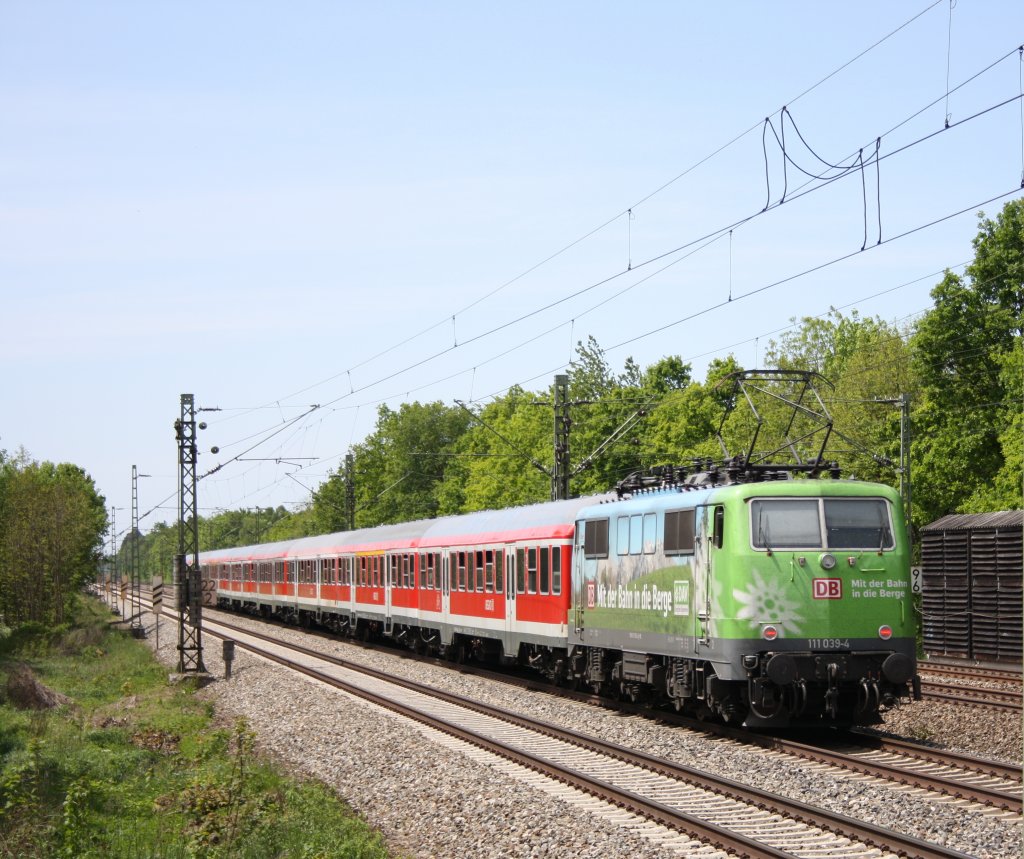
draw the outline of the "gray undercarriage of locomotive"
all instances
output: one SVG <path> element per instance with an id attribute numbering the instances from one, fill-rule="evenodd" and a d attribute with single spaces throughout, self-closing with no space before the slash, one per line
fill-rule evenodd
<path id="1" fill-rule="evenodd" d="M 880 713 L 908 695 L 907 682 L 912 680 L 914 697 L 920 698 L 919 678 L 915 677 L 912 660 L 904 654 L 886 651 L 835 653 L 796 652 L 751 654 L 740 657 L 743 679 L 723 679 L 709 661 L 632 653 L 589 647 L 575 647 L 567 657 L 536 655 L 530 663 L 555 683 L 573 686 L 589 686 L 595 693 L 657 705 L 671 704 L 677 711 L 747 727 L 870 725 L 881 721 Z"/>

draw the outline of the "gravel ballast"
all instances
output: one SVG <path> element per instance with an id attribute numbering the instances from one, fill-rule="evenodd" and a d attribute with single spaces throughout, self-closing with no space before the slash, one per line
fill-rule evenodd
<path id="1" fill-rule="evenodd" d="M 237 650 L 232 681 L 217 680 L 199 693 L 213 702 L 224 719 L 244 716 L 256 731 L 262 748 L 294 771 L 323 780 L 383 833 L 398 853 L 418 857 L 602 857 L 713 856 L 720 852 L 686 842 L 670 845 L 640 836 L 645 824 L 636 821 L 627 830 L 535 786 L 516 772 L 519 768 L 460 751 L 457 744 L 429 737 L 430 732 L 366 703 Z M 702 769 L 980 857 L 1020 857 L 1021 820 L 971 804 L 924 795 L 874 780 L 847 777 L 827 768 L 810 767 L 790 757 L 570 701 L 403 659 L 393 652 L 364 650 L 340 641 L 318 639 L 312 644 L 300 631 L 277 628 L 277 637 L 553 722 L 689 766 Z M 919 701 L 887 715 L 884 732 L 1021 765 L 1021 727 L 1019 715 Z M 161 659 L 170 666 L 176 662 L 174 627 L 166 618 L 161 625 Z M 212 675 L 223 678 L 219 641 L 208 637 L 203 659 Z M 265 624 L 230 614 L 229 622 L 264 630 Z"/>

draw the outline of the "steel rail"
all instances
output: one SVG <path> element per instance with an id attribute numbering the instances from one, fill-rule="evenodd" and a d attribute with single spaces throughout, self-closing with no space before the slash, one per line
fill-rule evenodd
<path id="1" fill-rule="evenodd" d="M 922 694 L 926 699 L 941 700 L 960 705 L 983 707 L 1002 710 L 1022 711 L 1022 692 L 923 681 L 922 686 Z"/>
<path id="2" fill-rule="evenodd" d="M 950 859 L 964 854 L 823 809 L 814 808 L 778 795 L 649 755 L 500 708 L 474 701 L 413 681 L 295 644 L 283 643 L 265 634 L 235 627 L 231 624 L 206 618 L 205 622 L 291 650 L 306 656 L 374 678 L 575 745 L 714 793 L 859 842 L 867 846 L 904 856 L 917 856 L 923 859 Z M 579 787 L 617 805 L 625 803 L 636 812 L 722 849 L 738 850 L 765 849 L 764 845 L 731 832 L 728 837 L 740 839 L 733 848 L 684 826 L 714 826 L 685 815 L 678 821 L 679 812 L 572 770 L 566 774 L 561 766 L 544 760 L 534 761 L 528 754 L 440 719 L 446 732 L 461 736 L 464 732 L 468 741 Z M 239 646 L 284 664 L 292 664 L 292 660 L 267 653 L 236 639 Z M 435 719 L 402 706 L 403 714 L 429 725 Z M 302 673 L 324 679 L 320 672 L 298 665 Z M 360 690 L 356 694 L 380 704 L 373 693 Z M 792 855 L 769 847 L 770 855 Z M 221 636 L 211 628 L 210 635 Z"/>

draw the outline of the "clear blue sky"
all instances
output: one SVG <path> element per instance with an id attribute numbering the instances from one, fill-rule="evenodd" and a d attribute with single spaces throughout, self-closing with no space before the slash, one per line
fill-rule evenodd
<path id="1" fill-rule="evenodd" d="M 199 485 L 201 508 L 298 503 L 372 427 L 377 402 L 479 400 L 516 382 L 540 390 L 570 360 L 572 342 L 594 335 L 617 368 L 630 355 L 643 366 L 669 353 L 691 360 L 700 379 L 709 359 L 732 352 L 750 368 L 790 319 L 840 306 L 903 323 L 928 307 L 934 272 L 970 260 L 978 203 L 1019 188 L 1023 164 L 1020 101 L 968 118 L 1020 93 L 1024 8 L 1018 0 L 938 2 L 684 4 L 680 3 L 23 2 L 0 5 L 0 306 L 2 310 L 0 448 L 83 465 L 118 512 L 118 531 L 129 522 L 131 465 L 153 476 L 139 484 L 143 512 L 176 490 L 176 450 L 172 427 L 183 391 L 225 411 L 208 414 L 199 471 L 211 469 L 317 403 L 322 407 L 247 455 L 284 461 L 235 462 Z M 668 252 L 759 212 L 769 198 L 760 122 L 786 105 L 807 143 L 825 160 L 844 163 L 862 147 L 890 157 L 866 170 L 868 250 L 860 254 L 865 222 L 860 172 L 775 207 L 692 255 Z M 770 200 L 778 202 L 784 185 L 780 152 L 769 140 Z M 787 152 L 803 168 L 815 163 L 786 123 Z M 852 258 L 747 297 L 741 296 L 847 254 Z M 563 298 L 563 303 L 485 337 L 495 326 Z M 610 220 L 602 229 L 509 285 L 512 280 Z M 904 24 L 900 30 L 809 92 L 811 87 Z M 902 238 L 893 238 L 963 209 L 967 213 Z M 946 91 L 1014 52 L 945 100 Z M 652 336 L 640 335 L 703 310 L 709 311 Z M 150 515 L 143 528 L 176 515 L 169 508 Z M 805 183 L 789 166 L 789 195 Z"/>

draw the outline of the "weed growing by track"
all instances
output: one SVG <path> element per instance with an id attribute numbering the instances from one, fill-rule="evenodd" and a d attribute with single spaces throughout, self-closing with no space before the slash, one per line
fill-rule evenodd
<path id="1" fill-rule="evenodd" d="M 206 859 L 293 857 L 300 859 L 386 859 L 384 843 L 320 784 L 290 780 L 256 757 L 253 735 L 243 720 L 226 729 L 215 724 L 210 706 L 197 699 L 186 685 L 168 686 L 166 670 L 154 661 L 145 645 L 111 627 L 105 606 L 86 598 L 79 601 L 73 626 L 54 630 L 21 628 L 0 637 L 0 857 L 52 857 L 117 859 L 199 857 Z M 24 709 L 27 698 L 64 695 L 49 709 Z"/>

